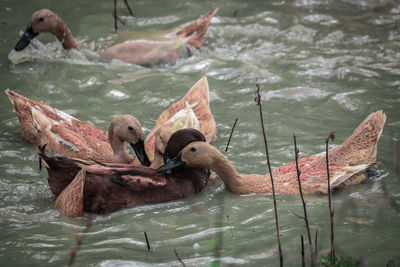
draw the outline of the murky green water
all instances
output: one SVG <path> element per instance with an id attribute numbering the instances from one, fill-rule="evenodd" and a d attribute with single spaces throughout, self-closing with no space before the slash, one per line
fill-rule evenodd
<path id="1" fill-rule="evenodd" d="M 335 237 L 337 254 L 361 259 L 366 266 L 385 266 L 388 260 L 400 256 L 400 216 L 385 200 L 381 185 L 386 187 L 395 200 L 400 201 L 400 184 L 394 172 L 392 155 L 395 142 L 400 139 L 400 3 L 396 1 L 353 0 L 333 1 L 326 0 L 270 1 L 132 1 L 137 18 L 123 17 L 128 23 L 120 31 L 135 31 L 138 36 L 179 26 L 195 19 L 212 8 L 219 6 L 220 10 L 210 26 L 203 49 L 190 58 L 182 60 L 172 67 L 149 69 L 127 64 L 101 62 L 91 50 L 102 48 L 104 38 L 113 32 L 112 1 L 18 1 L 2 0 L 0 10 L 0 73 L 1 89 L 10 88 L 26 96 L 52 105 L 82 120 L 92 122 L 104 129 L 115 114 L 131 113 L 141 121 L 147 133 L 152 127 L 158 115 L 174 101 L 182 97 L 191 86 L 204 75 L 208 76 L 211 93 L 211 108 L 217 123 L 218 135 L 214 145 L 221 149 L 225 147 L 233 121 L 238 117 L 238 123 L 227 155 L 241 173 L 265 173 L 267 169 L 257 107 L 253 101 L 256 81 L 261 83 L 264 115 L 268 132 L 273 168 L 294 160 L 292 134 L 296 133 L 302 156 L 321 152 L 324 148 L 324 138 L 332 131 L 336 131 L 335 145 L 341 143 L 369 113 L 383 108 L 388 118 L 379 146 L 377 173 L 364 184 L 347 188 L 333 195 L 335 211 Z M 94 224 L 90 229 L 76 259 L 77 264 L 103 266 L 146 266 L 154 264 L 165 266 L 179 266 L 173 248 L 188 266 L 206 266 L 215 259 L 214 241 L 218 232 L 223 234 L 223 246 L 219 254 L 224 265 L 262 266 L 279 264 L 271 195 L 235 195 L 226 191 L 222 185 L 217 185 L 189 198 L 161 204 L 132 207 L 106 215 L 93 215 Z M 75 236 L 84 230 L 88 217 L 72 219 L 63 216 L 53 207 L 54 197 L 47 186 L 47 172 L 38 170 L 38 161 L 33 147 L 20 139 L 17 118 L 6 95 L 0 93 L 0 266 L 30 265 L 67 265 L 70 251 L 76 244 Z M 37 60 L 14 65 L 6 59 L 34 11 L 44 7 L 50 8 L 61 16 L 84 49 L 80 52 L 65 52 L 51 35 L 42 35 L 34 44 L 31 54 Z M 303 212 L 298 196 L 277 196 L 285 266 L 300 266 L 300 235 L 306 234 L 303 221 L 293 214 Z M 312 231 L 319 230 L 318 246 L 321 254 L 326 254 L 329 248 L 329 226 L 327 200 L 326 196 L 307 196 Z M 147 252 L 143 231 L 148 233 L 152 250 Z M 226 215 L 228 215 L 233 230 L 232 234 Z M 121 14 L 128 14 L 121 7 Z"/>

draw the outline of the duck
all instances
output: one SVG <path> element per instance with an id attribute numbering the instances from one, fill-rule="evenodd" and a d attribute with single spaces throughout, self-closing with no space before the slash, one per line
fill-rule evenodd
<path id="1" fill-rule="evenodd" d="M 62 214 L 71 217 L 78 217 L 83 216 L 85 212 L 103 214 L 115 211 L 129 206 L 170 201 L 186 197 L 201 192 L 206 185 L 208 176 L 208 170 L 194 167 L 186 167 L 180 168 L 169 174 L 160 174 L 154 169 L 144 166 L 134 166 L 130 164 L 118 163 L 101 163 L 60 156 L 49 156 L 45 153 L 46 145 L 38 148 L 37 152 L 48 172 L 48 181 L 51 192 L 57 197 L 53 206 L 61 210 Z M 173 158 L 188 144 L 194 142 L 205 142 L 205 136 L 196 129 L 187 128 L 174 132 L 168 142 L 166 149 L 167 153 L 166 160 Z"/>
<path id="2" fill-rule="evenodd" d="M 126 114 L 115 117 L 109 125 L 108 132 L 73 117 L 68 114 L 46 104 L 35 101 L 21 95 L 9 89 L 5 91 L 13 105 L 16 113 L 19 120 L 21 137 L 35 146 L 41 146 L 46 144 L 49 151 L 71 157 L 98 161 L 102 162 L 127 163 L 149 166 L 150 164 L 144 149 L 144 137 L 141 124 L 134 116 Z M 134 150 L 137 156 L 134 161 L 126 149 L 125 142 L 129 143 Z"/>
<path id="3" fill-rule="evenodd" d="M 200 48 L 204 40 L 204 37 L 211 20 L 218 10 L 218 8 L 209 12 L 193 23 L 179 30 L 172 30 L 165 33 L 160 36 L 156 36 L 151 40 L 146 40 L 142 39 L 136 40 L 132 39 L 132 34 L 127 33 L 115 34 L 110 37 L 111 42 L 111 46 L 105 49 L 101 54 L 105 60 L 109 60 L 116 59 L 125 62 L 149 67 L 157 65 L 173 64 L 180 58 L 189 56 L 191 50 Z M 73 49 L 80 49 L 79 43 L 75 40 L 69 28 L 59 16 L 49 9 L 42 9 L 33 13 L 31 20 L 22 36 L 14 48 L 17 52 L 25 49 L 35 37 L 41 33 L 51 33 L 60 41 L 64 49 L 68 50 Z"/>
<path id="4" fill-rule="evenodd" d="M 150 166 L 156 168 L 162 165 L 163 155 L 166 145 L 173 131 L 184 128 L 192 128 L 200 130 L 206 137 L 207 142 L 214 140 L 217 132 L 216 124 L 209 105 L 209 89 L 207 77 L 203 76 L 186 94 L 182 99 L 174 103 L 159 116 L 152 130 L 144 140 L 141 123 L 130 114 L 114 118 L 107 132 L 67 114 L 49 105 L 25 97 L 9 89 L 5 90 L 14 107 L 19 120 L 20 134 L 23 139 L 31 143 L 36 147 L 46 144 L 48 151 L 62 155 L 81 159 L 112 163 L 130 163 L 136 165 Z M 133 147 L 137 156 L 132 160 L 125 148 L 124 141 L 130 143 Z M 155 143 L 156 135 L 160 145 L 156 148 Z"/>
<path id="5" fill-rule="evenodd" d="M 186 109 L 188 104 L 192 106 L 193 111 L 199 123 L 199 130 L 205 137 L 207 142 L 209 143 L 216 139 L 217 132 L 216 123 L 209 105 L 209 86 L 207 76 L 204 76 L 196 82 L 183 98 L 174 103 L 167 109 L 162 112 L 157 119 L 153 128 L 147 135 L 145 139 L 145 150 L 150 162 L 154 161 L 156 155 L 158 163 L 160 158 L 164 151 L 154 153 L 155 143 L 157 132 L 161 128 L 166 128 L 165 125 L 178 111 Z M 168 139 L 168 138 L 163 138 L 164 148 Z M 191 127 L 196 129 L 195 123 L 191 123 Z"/>
<path id="6" fill-rule="evenodd" d="M 367 170 L 375 166 L 376 162 L 377 148 L 378 140 L 380 139 L 386 119 L 386 115 L 381 110 L 369 115 L 350 136 L 340 145 L 328 151 L 329 159 L 330 183 L 331 191 L 338 189 L 346 185 L 351 185 L 360 183 L 364 181 L 368 178 Z M 188 145 L 172 160 L 171 160 L 156 170 L 161 173 L 182 166 L 196 167 L 210 169 L 215 172 L 225 184 L 227 189 L 232 192 L 238 194 L 249 194 L 254 193 L 259 194 L 272 193 L 272 189 L 269 175 L 251 174 L 242 174 L 238 173 L 230 161 L 216 148 L 205 142 L 193 142 Z M 327 194 L 328 190 L 325 152 L 302 158 L 298 162 L 301 175 L 301 183 L 303 194 Z M 292 162 L 273 170 L 273 175 L 275 192 L 279 194 L 285 194 L 292 195 L 299 194 L 299 190 L 297 176 L 296 163 Z"/>
<path id="7" fill-rule="evenodd" d="M 150 167 L 156 169 L 162 165 L 164 159 L 163 155 L 165 151 L 168 142 L 172 134 L 177 131 L 181 129 L 189 128 L 197 130 L 200 130 L 200 124 L 192 108 L 198 103 L 191 105 L 186 101 L 186 107 L 176 113 L 169 119 L 160 126 L 157 130 L 155 135 L 154 148 L 154 158 L 151 163 Z"/>

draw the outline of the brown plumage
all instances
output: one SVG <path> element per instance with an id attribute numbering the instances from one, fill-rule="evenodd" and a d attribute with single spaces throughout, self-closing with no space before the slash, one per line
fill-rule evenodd
<path id="1" fill-rule="evenodd" d="M 79 120 L 65 113 L 46 104 L 35 101 L 7 89 L 5 92 L 9 97 L 13 105 L 19 120 L 21 137 L 36 146 L 41 146 L 46 144 L 48 151 L 76 158 L 106 162 L 132 163 L 136 165 L 141 165 L 138 159 L 134 161 L 127 151 L 125 146 L 125 142 L 130 143 L 133 147 L 139 158 L 144 164 L 148 165 L 149 163 L 144 154 L 144 139 L 141 125 L 137 119 L 130 115 L 122 115 L 113 119 L 109 127 L 108 132 L 102 130 L 88 123 Z"/>
<path id="2" fill-rule="evenodd" d="M 205 187 L 208 175 L 208 171 L 197 168 L 182 168 L 169 175 L 158 174 L 154 169 L 123 164 L 113 163 L 97 164 L 92 162 L 62 157 L 50 157 L 46 155 L 43 147 L 37 152 L 47 169 L 49 176 L 48 180 L 51 191 L 58 196 L 55 203 L 55 208 L 60 208 L 63 214 L 72 217 L 82 216 L 85 211 L 96 213 L 108 213 L 132 205 L 163 202 L 183 198 L 200 191 Z M 199 131 L 192 129 L 184 129 L 176 132 L 172 135 L 166 149 L 171 157 L 176 157 L 174 153 L 194 141 L 205 141 L 204 137 Z"/>
<path id="3" fill-rule="evenodd" d="M 366 171 L 376 164 L 377 143 L 381 135 L 386 119 L 385 114 L 381 111 L 377 111 L 367 117 L 348 139 L 343 144 L 329 151 L 329 159 L 331 182 L 331 190 L 337 189 L 347 184 L 355 184 L 364 181 L 368 176 Z M 239 174 L 227 158 L 215 148 L 208 144 L 203 142 L 194 142 L 185 147 L 181 152 L 177 158 L 157 170 L 164 171 L 180 164 L 183 164 L 194 167 L 207 168 L 216 172 L 219 177 L 223 180 L 229 190 L 235 193 L 241 194 L 256 193 L 272 193 L 269 176 L 254 174 Z M 327 178 L 325 157 L 325 153 L 322 153 L 300 159 L 299 164 L 301 175 L 303 193 L 308 194 L 327 193 Z M 291 162 L 273 171 L 274 185 L 276 192 L 280 194 L 299 194 L 295 162 Z"/>
<path id="4" fill-rule="evenodd" d="M 130 38 L 127 33 L 119 34 L 112 37 L 117 42 L 103 52 L 103 57 L 108 60 L 117 59 L 122 61 L 145 66 L 150 66 L 176 62 L 179 58 L 190 55 L 190 49 L 194 48 L 199 49 L 204 39 L 205 33 L 212 18 L 219 9 L 215 8 L 192 24 L 178 31 L 172 31 L 161 36 L 157 36 L 156 40 L 135 40 Z M 14 50 L 20 51 L 26 48 L 34 37 L 44 32 L 53 33 L 62 44 L 64 49 L 81 49 L 72 35 L 68 27 L 57 14 L 47 9 L 42 9 L 33 13 L 31 20 L 26 29 L 23 35 L 16 45 Z"/>
<path id="5" fill-rule="evenodd" d="M 122 139 L 134 145 L 134 149 L 140 160 L 134 159 L 134 165 L 140 165 L 139 160 L 147 167 L 150 163 L 142 146 L 143 140 L 142 126 L 133 116 L 125 115 L 115 118 L 110 125 L 108 133 L 88 123 L 79 120 L 53 107 L 30 99 L 7 89 L 6 92 L 12 103 L 19 119 L 21 137 L 37 146 L 46 144 L 48 151 L 75 158 L 86 159 L 102 162 L 114 162 L 129 163 L 133 159 L 129 156 Z M 162 155 L 171 133 L 183 127 L 194 127 L 189 124 L 172 125 L 167 123 L 174 115 L 186 109 L 186 104 L 193 105 L 193 113 L 185 113 L 183 119 L 192 119 L 193 115 L 199 124 L 199 130 L 205 135 L 208 142 L 214 139 L 217 131 L 215 121 L 209 106 L 209 89 L 207 79 L 205 75 L 192 87 L 182 99 L 173 104 L 159 116 L 153 129 L 146 138 L 145 149 L 151 160 L 156 162 L 151 167 L 156 168 L 162 164 Z M 163 132 L 162 144 L 155 150 L 155 136 L 161 127 L 168 127 Z M 128 130 L 131 125 L 133 130 Z M 137 136 L 140 141 L 135 141 Z"/>

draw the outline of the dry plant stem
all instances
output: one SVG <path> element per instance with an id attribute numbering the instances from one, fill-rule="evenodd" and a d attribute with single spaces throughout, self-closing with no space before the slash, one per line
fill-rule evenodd
<path id="1" fill-rule="evenodd" d="M 151 249 L 149 242 L 148 237 L 146 232 L 144 232 L 144 234 L 147 246 L 149 252 Z"/>
<path id="2" fill-rule="evenodd" d="M 216 242 L 214 248 L 214 256 L 220 267 L 222 264 L 221 260 L 220 262 L 221 255 L 221 251 L 223 247 L 223 231 L 221 230 L 216 233 Z M 216 228 L 220 230 L 223 226 L 224 216 L 224 198 L 223 196 L 219 198 L 218 197 L 218 201 L 219 213 L 216 214 Z"/>
<path id="3" fill-rule="evenodd" d="M 301 249 L 302 263 L 302 267 L 305 267 L 305 262 L 304 247 L 304 242 L 303 235 L 301 235 Z"/>
<path id="4" fill-rule="evenodd" d="M 117 24 L 117 0 L 114 0 L 114 15 L 113 13 L 114 19 L 114 23 L 115 31 L 119 30 L 118 29 Z"/>
<path id="5" fill-rule="evenodd" d="M 76 247 L 71 250 L 70 255 L 70 260 L 68 265 L 69 267 L 72 266 L 76 259 L 79 249 L 82 244 L 85 237 L 84 235 L 82 236 L 77 236 L 76 239 Z M 82 233 L 84 234 L 89 232 L 90 229 L 93 224 L 93 219 L 91 215 L 90 217 L 89 215 L 87 224 L 86 226 Z"/>
<path id="6" fill-rule="evenodd" d="M 124 0 L 124 2 L 131 16 L 135 16 L 132 10 L 127 1 L 128 0 Z"/>
<path id="7" fill-rule="evenodd" d="M 330 138 L 333 141 L 335 137 L 334 132 L 331 132 L 329 136 L 325 139 L 326 149 L 326 162 L 327 172 L 328 186 L 328 190 L 329 210 L 330 216 L 331 236 L 331 253 L 330 251 L 331 262 L 333 263 L 335 257 L 334 238 L 334 227 L 333 223 L 334 211 L 332 207 L 331 196 L 330 179 L 329 162 L 328 147 Z"/>
<path id="8" fill-rule="evenodd" d="M 226 152 L 227 152 L 231 139 L 233 132 L 235 128 L 236 124 L 238 120 L 238 118 L 236 118 L 233 126 L 231 130 L 227 145 L 225 151 Z"/>
<path id="9" fill-rule="evenodd" d="M 317 246 L 318 242 L 317 244 L 318 238 L 318 230 L 316 230 L 315 235 L 314 245 L 315 247 L 314 255 L 315 259 L 318 259 L 318 250 Z"/>
<path id="10" fill-rule="evenodd" d="M 183 267 L 187 267 L 186 266 L 183 261 L 179 256 L 175 248 L 174 247 L 174 252 L 176 257 L 180 263 L 181 263 Z"/>
<path id="11" fill-rule="evenodd" d="M 396 174 L 398 179 L 400 184 L 400 168 L 399 157 L 399 153 L 400 141 L 397 141 L 394 146 L 393 153 L 393 166 Z"/>
<path id="12" fill-rule="evenodd" d="M 233 242 L 236 238 L 236 237 L 233 230 L 232 225 L 229 218 L 229 215 L 226 215 L 229 225 L 231 234 L 232 234 Z"/>
<path id="13" fill-rule="evenodd" d="M 275 191 L 274 184 L 271 167 L 269 156 L 267 139 L 266 136 L 263 119 L 262 112 L 261 99 L 260 90 L 260 86 L 257 82 L 256 86 L 257 90 L 256 91 L 256 96 L 255 100 L 259 109 L 260 115 L 261 125 L 264 141 L 266 153 L 267 161 L 270 177 L 273 196 L 274 210 L 276 226 L 277 237 L 280 262 L 280 266 L 282 267 L 283 265 L 283 257 L 282 253 L 280 236 L 279 229 L 279 225 L 277 209 Z"/>
<path id="14" fill-rule="evenodd" d="M 303 206 L 304 213 L 304 217 L 303 217 L 305 222 L 307 231 L 307 235 L 309 243 L 311 261 L 311 265 L 314 266 L 315 261 L 314 254 L 312 250 L 312 241 L 309 224 L 307 213 L 306 204 L 303 194 L 301 185 L 301 181 L 300 176 L 301 172 L 298 165 L 298 158 L 299 150 L 297 147 L 296 137 L 297 136 L 293 135 L 294 140 L 295 156 L 296 167 L 297 177 L 299 187 L 299 191 L 301 199 Z"/>
<path id="15" fill-rule="evenodd" d="M 120 21 L 121 24 L 125 25 L 125 22 L 120 19 L 117 14 L 117 0 L 114 0 L 114 10 L 113 14 L 114 18 L 114 23 L 115 31 L 119 30 L 118 29 L 117 24 L 117 20 Z M 132 12 L 129 6 L 125 0 L 125 3 L 127 6 L 130 12 Z"/>

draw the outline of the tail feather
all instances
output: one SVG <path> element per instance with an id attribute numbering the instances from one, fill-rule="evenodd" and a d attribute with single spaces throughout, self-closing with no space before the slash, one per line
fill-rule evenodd
<path id="1" fill-rule="evenodd" d="M 352 166 L 348 165 L 338 169 L 337 171 L 333 171 L 331 174 L 331 179 L 330 186 L 332 190 L 343 185 L 356 184 L 360 183 L 368 177 L 367 173 L 366 175 L 366 170 L 367 170 L 373 166 L 375 164 L 359 164 L 361 165 L 356 165 Z"/>
<path id="2" fill-rule="evenodd" d="M 340 161 L 348 163 L 350 165 L 358 165 L 363 164 L 372 163 L 376 162 L 377 144 L 381 136 L 383 129 L 383 127 L 386 121 L 386 115 L 380 110 L 371 114 L 361 123 L 351 136 L 346 139 L 343 144 L 338 147 L 334 148 L 329 154 L 334 158 L 340 158 Z"/>
<path id="3" fill-rule="evenodd" d="M 209 12 L 193 23 L 182 29 L 177 32 L 177 35 L 181 37 L 188 38 L 189 38 L 187 42 L 188 46 L 198 49 L 200 49 L 201 45 L 204 40 L 204 36 L 207 30 L 209 24 L 213 16 L 215 15 L 219 8 L 218 7 L 213 10 Z"/>

